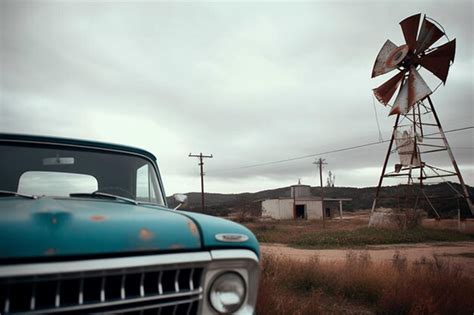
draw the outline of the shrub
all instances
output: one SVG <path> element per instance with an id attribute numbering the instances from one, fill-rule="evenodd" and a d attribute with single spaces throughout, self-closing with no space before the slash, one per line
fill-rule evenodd
<path id="1" fill-rule="evenodd" d="M 396 252 L 391 263 L 374 264 L 367 253 L 349 252 L 344 263 L 340 263 L 320 261 L 317 257 L 302 261 L 272 256 L 263 256 L 262 267 L 262 277 L 257 308 L 258 314 L 298 314 L 374 312 L 384 314 L 417 314 L 421 313 L 448 314 L 471 314 L 474 309 L 474 300 L 469 297 L 474 288 L 474 280 L 464 275 L 460 269 L 440 257 L 424 258 L 412 264 L 408 264 L 405 257 Z"/>
<path id="2" fill-rule="evenodd" d="M 355 230 L 343 231 L 328 231 L 316 232 L 309 234 L 303 234 L 294 239 L 290 244 L 296 247 L 313 248 L 339 248 L 344 247 L 348 248 L 357 247 L 364 247 L 368 245 L 379 245 L 409 243 L 450 241 L 468 241 L 473 239 L 474 235 L 470 234 L 464 234 L 456 231 L 429 229 L 425 228 L 418 228 L 402 230 L 386 229 L 364 227 Z"/>

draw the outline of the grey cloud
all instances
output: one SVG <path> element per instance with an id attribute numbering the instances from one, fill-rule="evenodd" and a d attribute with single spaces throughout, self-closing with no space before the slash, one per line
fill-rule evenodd
<path id="1" fill-rule="evenodd" d="M 90 2 L 16 2 L 2 1 L 0 21 L 1 68 L 0 131 L 56 135 L 116 142 L 145 147 L 159 156 L 163 174 L 176 178 L 168 192 L 181 191 L 178 178 L 196 177 L 196 162 L 186 156 L 190 151 L 216 154 L 207 165 L 208 179 L 217 188 L 220 180 L 228 190 L 239 191 L 258 186 L 261 177 L 279 179 L 305 176 L 312 170 L 311 159 L 267 167 L 212 174 L 216 170 L 310 154 L 377 140 L 378 136 L 370 90 L 387 79 L 371 80 L 370 73 L 376 53 L 387 38 L 402 44 L 403 36 L 397 23 L 408 15 L 423 11 L 437 19 L 458 42 L 457 56 L 446 86 L 439 89 L 434 96 L 439 114 L 446 129 L 473 124 L 472 104 L 474 92 L 472 88 L 473 46 L 472 2 L 460 1 L 454 5 L 440 1 L 404 2 L 383 1 L 349 2 L 234 2 L 228 3 L 142 2 L 138 3 Z M 381 165 L 386 148 L 383 144 L 375 148 L 327 156 L 332 167 L 347 171 Z M 387 138 L 393 123 L 393 117 L 387 117 L 388 110 L 377 102 L 376 107 L 383 134 Z M 472 132 L 448 135 L 456 147 L 472 147 Z M 456 153 L 461 162 L 472 166 L 472 151 L 463 148 Z M 346 185 L 359 183 L 355 178 Z"/>

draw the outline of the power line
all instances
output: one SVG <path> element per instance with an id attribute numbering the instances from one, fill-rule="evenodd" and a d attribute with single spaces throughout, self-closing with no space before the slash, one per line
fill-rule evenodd
<path id="1" fill-rule="evenodd" d="M 382 141 L 372 142 L 353 146 L 322 152 L 290 158 L 278 160 L 264 162 L 242 166 L 225 169 L 215 170 L 209 173 L 217 173 L 238 170 L 253 168 L 264 166 L 284 163 L 299 160 L 310 158 L 317 156 L 324 155 L 352 150 L 367 147 L 389 142 L 391 140 L 384 140 Z M 447 133 L 462 131 L 470 129 L 474 129 L 474 126 L 468 126 L 444 131 L 445 135 Z M 423 136 L 429 136 L 439 134 L 439 132 L 432 133 L 426 134 Z"/>

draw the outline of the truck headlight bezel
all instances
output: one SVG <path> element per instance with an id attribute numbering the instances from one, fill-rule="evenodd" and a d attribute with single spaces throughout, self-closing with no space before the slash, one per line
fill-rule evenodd
<path id="1" fill-rule="evenodd" d="M 255 314 L 255 309 L 257 298 L 259 284 L 260 272 L 259 259 L 255 252 L 247 249 L 221 249 L 210 251 L 212 261 L 207 265 L 203 271 L 204 278 L 203 287 L 203 298 L 198 311 L 199 314 L 220 314 L 212 305 L 209 298 L 209 294 L 211 287 L 216 279 L 222 274 L 230 272 L 238 274 L 243 279 L 246 288 L 244 301 L 240 308 L 233 312 L 234 315 L 240 315 Z"/>
<path id="2" fill-rule="evenodd" d="M 241 308 L 245 301 L 247 293 L 247 288 L 246 283 L 242 276 L 238 273 L 233 271 L 223 271 L 215 276 L 209 289 L 208 296 L 209 303 L 215 311 L 221 314 L 227 314 L 234 313 Z M 238 302 L 233 302 L 236 298 Z"/>

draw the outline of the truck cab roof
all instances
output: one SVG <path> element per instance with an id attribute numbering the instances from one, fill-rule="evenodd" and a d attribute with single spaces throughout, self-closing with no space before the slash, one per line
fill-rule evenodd
<path id="1" fill-rule="evenodd" d="M 13 142 L 17 143 L 21 142 L 30 143 L 36 143 L 56 145 L 71 146 L 100 149 L 112 151 L 128 153 L 141 155 L 146 157 L 156 162 L 156 157 L 148 151 L 139 148 L 117 144 L 96 141 L 88 140 L 82 140 L 76 139 L 45 136 L 30 135 L 16 134 L 0 133 L 0 142 Z"/>

